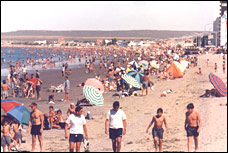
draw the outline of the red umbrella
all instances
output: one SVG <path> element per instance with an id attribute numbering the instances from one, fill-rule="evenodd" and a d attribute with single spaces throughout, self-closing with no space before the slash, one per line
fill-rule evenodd
<path id="1" fill-rule="evenodd" d="M 94 87 L 100 91 L 102 95 L 104 92 L 104 87 L 102 83 L 103 82 L 101 82 L 98 80 L 94 78 L 89 78 L 91 79 L 88 79 L 85 83 L 86 86 L 90 86 Z"/>
<path id="2" fill-rule="evenodd" d="M 210 81 L 212 84 L 222 96 L 227 96 L 227 88 L 225 84 L 222 80 L 222 79 L 215 75 L 211 73 L 209 76 Z"/>

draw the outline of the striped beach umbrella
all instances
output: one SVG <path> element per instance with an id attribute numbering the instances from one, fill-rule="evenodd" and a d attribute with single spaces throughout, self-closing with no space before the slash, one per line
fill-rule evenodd
<path id="1" fill-rule="evenodd" d="M 1 109 L 3 109 L 6 114 L 15 118 L 19 121 L 20 124 L 28 125 L 30 117 L 30 113 L 28 109 L 21 104 L 21 103 L 14 100 L 8 99 L 6 100 L 2 100 L 1 103 Z"/>
<path id="2" fill-rule="evenodd" d="M 86 86 L 86 84 L 83 88 L 83 92 L 86 99 L 93 105 L 99 106 L 103 106 L 104 104 L 104 99 L 100 91 L 94 87 L 90 86 Z"/>
<path id="3" fill-rule="evenodd" d="M 99 90 L 103 95 L 104 92 L 104 87 L 102 83 L 103 82 L 101 82 L 98 80 L 94 78 L 89 78 L 91 79 L 88 79 L 85 83 L 86 86 L 90 86 L 94 87 Z"/>
<path id="4" fill-rule="evenodd" d="M 136 88 L 140 89 L 141 88 L 140 85 L 136 79 L 131 76 L 124 74 L 123 73 L 122 77 L 124 81 L 126 81 L 127 84 L 131 85 Z"/>
<path id="5" fill-rule="evenodd" d="M 216 90 L 217 88 L 217 91 L 221 94 L 219 95 L 226 96 L 227 96 L 227 88 L 225 84 L 222 80 L 222 79 L 215 75 L 211 73 L 210 72 L 209 77 L 210 81 L 215 88 Z"/>

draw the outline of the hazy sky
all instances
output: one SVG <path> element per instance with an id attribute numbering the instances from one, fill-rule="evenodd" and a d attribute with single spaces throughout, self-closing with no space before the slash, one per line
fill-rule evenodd
<path id="1" fill-rule="evenodd" d="M 212 23 L 215 18 L 219 16 L 219 1 L 175 1 L 101 1 L 93 2 L 95 1 L 66 1 L 68 2 L 60 1 L 54 2 L 52 1 L 44 2 L 29 1 L 31 2 L 23 1 L 24 2 L 1 1 L 1 32 L 4 32 L 20 30 L 141 30 L 145 29 L 150 30 L 195 30 L 204 31 L 205 26 L 207 30 L 211 30 L 212 25 L 204 26 L 209 23 Z"/>

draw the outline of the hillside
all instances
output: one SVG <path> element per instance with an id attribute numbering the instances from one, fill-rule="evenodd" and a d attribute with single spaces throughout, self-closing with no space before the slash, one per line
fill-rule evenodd
<path id="1" fill-rule="evenodd" d="M 21 31 L 7 32 L 2 32 L 1 34 L 1 38 L 2 40 L 6 40 L 13 39 L 13 40 L 18 39 L 39 39 L 43 38 L 50 39 L 56 39 L 60 37 L 62 37 L 68 39 L 80 39 L 80 38 L 84 39 L 88 38 L 89 39 L 94 39 L 101 38 L 103 39 L 108 38 L 112 38 L 127 39 L 125 38 L 132 39 L 144 39 L 142 38 L 149 39 L 166 39 L 172 37 L 179 37 L 196 33 L 201 33 L 201 31 L 178 31 L 158 30 L 138 30 L 118 31 L 59 31 L 29 30 L 19 30 Z"/>

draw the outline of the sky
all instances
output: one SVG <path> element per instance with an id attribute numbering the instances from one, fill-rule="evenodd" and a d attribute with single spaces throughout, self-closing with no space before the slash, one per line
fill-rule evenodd
<path id="1" fill-rule="evenodd" d="M 212 23 L 219 15 L 219 1 L 5 1 L 1 3 L 1 32 L 7 32 L 21 30 L 172 30 L 197 31 L 212 30 Z"/>

